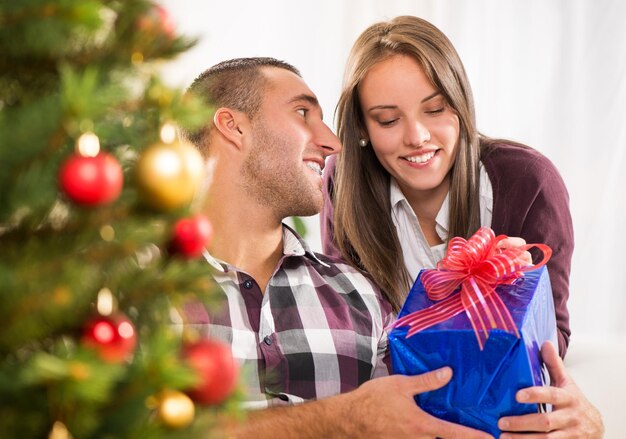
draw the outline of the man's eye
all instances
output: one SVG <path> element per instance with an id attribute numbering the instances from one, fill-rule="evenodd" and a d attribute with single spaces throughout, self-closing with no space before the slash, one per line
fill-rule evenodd
<path id="1" fill-rule="evenodd" d="M 305 108 L 301 108 L 297 110 L 296 111 L 304 117 L 307 115 L 308 111 L 309 110 Z"/>

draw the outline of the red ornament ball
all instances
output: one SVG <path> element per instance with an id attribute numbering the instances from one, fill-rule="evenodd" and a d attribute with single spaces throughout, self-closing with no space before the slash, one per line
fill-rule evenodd
<path id="1" fill-rule="evenodd" d="M 136 346 L 137 341 L 135 328 L 129 319 L 121 313 L 117 313 L 109 316 L 98 316 L 87 322 L 83 330 L 82 343 L 86 346 L 95 349 L 103 360 L 107 362 L 114 363 L 122 362 L 130 358 Z"/>
<path id="2" fill-rule="evenodd" d="M 187 393 L 198 403 L 210 405 L 220 404 L 228 398 L 236 387 L 238 372 L 238 368 L 231 351 L 230 347 L 221 342 L 209 339 L 205 339 L 200 341 L 185 345 L 183 349 L 183 356 L 187 362 L 198 374 L 201 382 Z"/>
<path id="3" fill-rule="evenodd" d="M 156 4 L 154 4 L 144 15 L 137 20 L 137 28 L 141 31 L 145 32 L 148 36 L 153 37 L 160 35 L 162 35 L 167 38 L 173 38 L 175 35 L 175 23 L 168 10 L 161 6 Z"/>
<path id="4" fill-rule="evenodd" d="M 71 200 L 80 205 L 93 206 L 107 204 L 117 199 L 122 189 L 123 183 L 123 173 L 119 162 L 110 154 L 102 152 L 94 157 L 84 156 L 75 154 L 65 161 L 59 172 L 59 183 L 62 190 Z"/>
<path id="5" fill-rule="evenodd" d="M 189 258 L 196 258 L 202 255 L 204 248 L 209 245 L 213 234 L 213 229 L 209 220 L 203 215 L 199 214 L 192 217 L 184 218 L 177 221 L 174 226 L 172 242 L 171 247 L 174 252 Z"/>

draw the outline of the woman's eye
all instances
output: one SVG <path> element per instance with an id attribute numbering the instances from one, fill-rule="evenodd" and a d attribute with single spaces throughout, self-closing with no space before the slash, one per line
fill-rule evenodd
<path id="1" fill-rule="evenodd" d="M 384 127 L 393 125 L 397 120 L 398 119 L 392 119 L 390 120 L 382 120 L 378 121 L 379 125 L 383 126 Z"/>
<path id="2" fill-rule="evenodd" d="M 438 114 L 443 112 L 444 111 L 444 107 L 441 107 L 439 108 L 427 111 L 425 112 L 428 114 Z"/>

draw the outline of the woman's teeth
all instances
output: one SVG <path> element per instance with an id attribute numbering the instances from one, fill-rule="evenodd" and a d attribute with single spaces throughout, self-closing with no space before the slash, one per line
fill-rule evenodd
<path id="1" fill-rule="evenodd" d="M 404 157 L 409 161 L 415 163 L 424 163 L 431 159 L 434 155 L 435 155 L 436 151 L 431 151 L 433 152 L 426 153 L 421 155 L 408 157 Z"/>

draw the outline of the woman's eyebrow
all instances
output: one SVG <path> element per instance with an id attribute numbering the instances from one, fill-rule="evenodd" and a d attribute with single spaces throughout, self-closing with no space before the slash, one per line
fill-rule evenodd
<path id="1" fill-rule="evenodd" d="M 397 108 L 397 105 L 376 105 L 369 108 L 368 107 L 368 111 L 376 110 L 381 109 L 393 109 Z"/>
<path id="2" fill-rule="evenodd" d="M 441 92 L 439 91 L 435 91 L 435 92 L 421 100 L 421 103 L 423 103 L 441 94 Z"/>
<path id="3" fill-rule="evenodd" d="M 368 108 L 367 111 L 377 110 L 392 109 L 396 109 L 397 105 L 386 104 L 382 104 L 380 105 L 376 105 Z M 442 94 L 441 93 L 440 91 L 435 91 L 430 95 L 421 100 L 420 103 L 424 103 Z"/>

